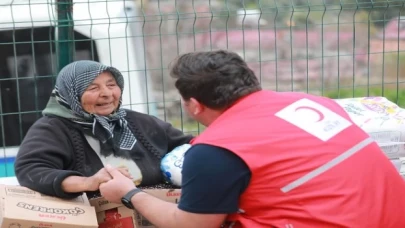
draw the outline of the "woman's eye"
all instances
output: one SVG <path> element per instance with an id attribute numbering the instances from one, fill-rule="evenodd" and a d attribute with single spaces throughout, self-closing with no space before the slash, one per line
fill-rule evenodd
<path id="1" fill-rule="evenodd" d="M 92 91 L 98 88 L 96 87 L 89 87 L 88 90 Z"/>
<path id="2" fill-rule="evenodd" d="M 112 87 L 116 86 L 116 84 L 110 84 L 107 86 Z"/>

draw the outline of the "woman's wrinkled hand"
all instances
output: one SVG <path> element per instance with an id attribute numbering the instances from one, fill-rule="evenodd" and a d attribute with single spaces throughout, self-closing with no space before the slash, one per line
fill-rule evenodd
<path id="1" fill-rule="evenodd" d="M 130 179 L 134 179 L 133 178 L 129 171 L 127 167 L 118 167 L 117 169 L 125 176 Z"/>
<path id="2" fill-rule="evenodd" d="M 93 176 L 87 177 L 85 182 L 87 191 L 95 191 L 99 190 L 99 188 L 100 184 L 104 183 L 112 179 L 111 175 L 109 174 L 105 168 L 102 168 L 95 174 Z M 126 177 L 130 179 L 132 179 L 132 177 L 129 172 L 129 170 L 125 167 L 121 167 L 116 169 Z"/>
<path id="3" fill-rule="evenodd" d="M 100 185 L 100 192 L 102 196 L 110 202 L 119 203 L 122 197 L 131 190 L 135 188 L 135 186 L 134 182 L 127 178 L 126 176 L 122 175 L 121 171 L 108 165 L 107 164 L 106 169 L 110 174 L 113 178 L 109 181 Z"/>

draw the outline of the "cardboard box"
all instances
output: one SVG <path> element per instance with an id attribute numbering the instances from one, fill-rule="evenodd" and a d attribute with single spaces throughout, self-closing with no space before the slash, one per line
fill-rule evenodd
<path id="1" fill-rule="evenodd" d="M 127 208 L 121 204 L 112 203 L 106 200 L 102 197 L 89 200 L 91 205 L 95 208 L 97 214 L 97 218 L 100 228 L 114 228 L 118 227 L 123 228 L 155 228 L 155 226 L 151 223 L 139 213 L 133 210 Z M 175 203 L 177 204 L 180 198 L 181 194 L 181 189 L 146 189 L 142 191 L 165 201 Z"/>
<path id="2" fill-rule="evenodd" d="M 65 200 L 44 195 L 24 187 L 18 186 L 12 186 L 0 185 L 0 228 L 45 228 L 49 227 L 68 228 L 98 228 L 96 213 L 94 207 L 90 206 L 89 202 L 85 194 L 72 200 Z"/>
<path id="3" fill-rule="evenodd" d="M 84 194 L 80 196 L 70 200 L 62 199 L 55 197 L 48 196 L 32 190 L 21 186 L 3 185 L 0 184 L 0 198 L 10 197 L 23 198 L 27 198 L 43 200 L 47 200 L 66 203 L 73 204 L 78 204 L 82 205 L 91 206 L 86 195 L 87 194 Z"/>
<path id="4" fill-rule="evenodd" d="M 137 227 L 136 223 L 137 223 L 135 211 L 129 209 L 124 206 L 121 206 L 113 208 L 100 212 L 97 213 L 97 219 L 99 223 L 99 228 L 114 228 L 118 227 L 123 228 L 132 228 Z"/>

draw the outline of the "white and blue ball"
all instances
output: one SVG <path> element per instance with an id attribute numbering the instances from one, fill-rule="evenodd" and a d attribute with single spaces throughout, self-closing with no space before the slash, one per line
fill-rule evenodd
<path id="1" fill-rule="evenodd" d="M 182 169 L 184 158 L 184 156 L 187 151 L 191 146 L 191 144 L 184 144 L 175 148 L 164 156 L 161 161 L 161 169 L 164 177 L 167 182 L 176 186 L 181 186 L 182 173 Z"/>

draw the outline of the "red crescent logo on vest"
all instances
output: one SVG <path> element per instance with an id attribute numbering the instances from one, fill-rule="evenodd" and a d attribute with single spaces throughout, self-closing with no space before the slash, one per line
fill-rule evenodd
<path id="1" fill-rule="evenodd" d="M 294 110 L 297 112 L 299 110 L 305 109 L 310 110 L 316 113 L 317 115 L 318 113 L 319 119 L 316 121 L 314 122 L 319 122 L 323 120 L 324 118 L 324 114 L 318 110 L 312 107 L 306 106 L 301 106 L 299 107 L 298 107 Z"/>

